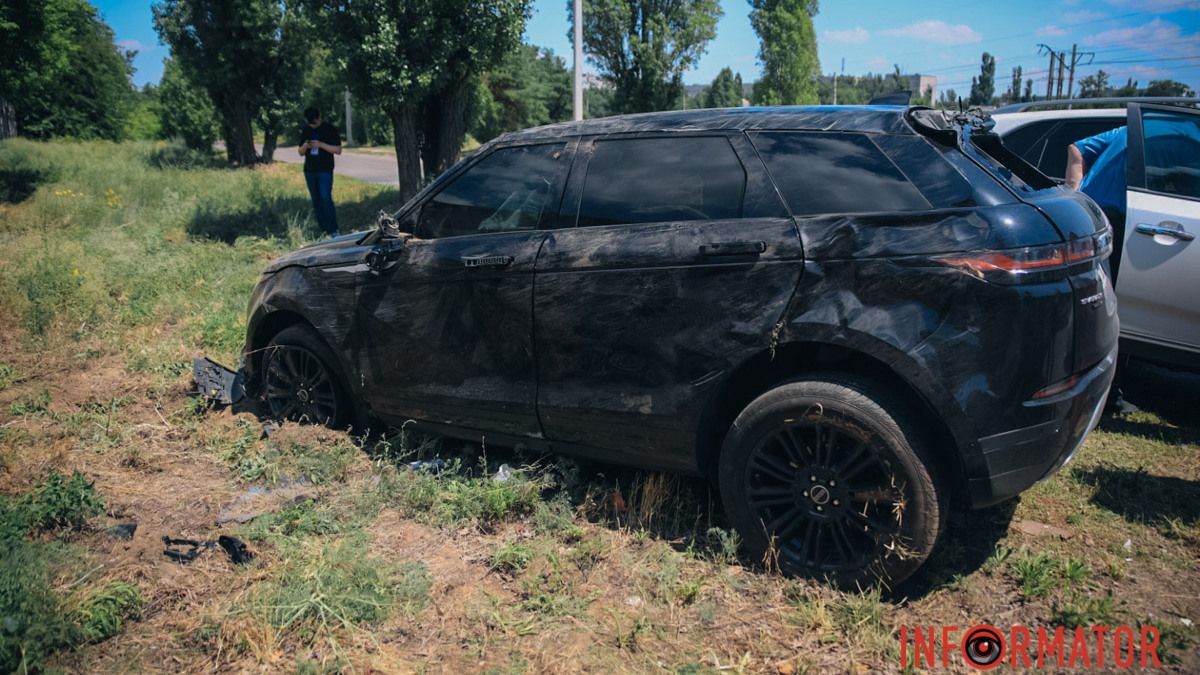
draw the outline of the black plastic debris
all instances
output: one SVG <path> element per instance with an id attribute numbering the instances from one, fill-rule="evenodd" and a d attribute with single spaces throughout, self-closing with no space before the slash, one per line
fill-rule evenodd
<path id="1" fill-rule="evenodd" d="M 222 534 L 217 540 L 200 540 L 163 537 L 163 542 L 166 547 L 163 552 L 166 557 L 180 564 L 189 564 L 206 551 L 218 547 L 225 551 L 235 565 L 240 565 L 250 562 L 255 557 L 242 541 L 234 537 Z"/>
<path id="2" fill-rule="evenodd" d="M 137 522 L 130 522 L 126 523 L 122 523 L 110 526 L 106 530 L 107 534 L 115 538 L 123 540 L 131 540 L 137 528 Z"/>
<path id="3" fill-rule="evenodd" d="M 196 389 L 196 393 L 206 398 L 223 405 L 231 405 L 241 400 L 245 395 L 245 390 L 243 374 L 239 371 L 234 371 L 205 357 L 196 357 L 193 361 L 193 372 Z"/>

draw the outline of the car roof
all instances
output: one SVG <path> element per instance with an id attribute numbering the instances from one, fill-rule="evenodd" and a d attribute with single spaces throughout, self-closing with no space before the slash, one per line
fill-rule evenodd
<path id="1" fill-rule="evenodd" d="M 850 131 L 882 133 L 915 133 L 904 119 L 905 106 L 800 106 L 750 107 L 642 113 L 552 124 L 508 133 L 498 138 L 497 142 L 546 140 L 577 136 L 648 132 L 683 132 L 725 130 L 785 130 Z"/>
<path id="2" fill-rule="evenodd" d="M 1054 110 L 1007 113 L 992 113 L 991 118 L 995 123 L 994 132 L 1003 135 L 1034 122 L 1048 120 L 1068 119 L 1125 118 L 1127 114 L 1126 108 L 1093 108 L 1087 109 Z"/>

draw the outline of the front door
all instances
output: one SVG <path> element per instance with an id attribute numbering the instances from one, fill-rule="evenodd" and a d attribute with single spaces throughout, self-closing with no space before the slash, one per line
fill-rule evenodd
<path id="1" fill-rule="evenodd" d="M 706 399 L 740 362 L 768 346 L 772 329 L 782 315 L 802 271 L 799 235 L 743 134 L 726 135 L 611 137 L 581 142 L 564 203 L 564 228 L 552 231 L 538 256 L 534 310 L 539 376 L 538 408 L 547 438 L 583 449 L 602 449 L 601 457 L 687 470 L 695 468 L 695 435 Z"/>
<path id="2" fill-rule="evenodd" d="M 532 334 L 533 273 L 536 256 L 547 232 L 538 229 L 543 219 L 555 216 L 569 159 L 566 142 L 497 148 L 471 164 L 422 202 L 412 220 L 415 234 L 397 250 L 383 252 L 397 259 L 377 266 L 364 285 L 360 303 L 360 368 L 365 397 L 375 413 L 394 425 L 411 419 L 428 423 L 523 436 L 541 435 L 536 413 L 536 382 Z"/>
<path id="3" fill-rule="evenodd" d="M 1177 348 L 1200 351 L 1200 241 L 1194 240 L 1200 232 L 1200 111 L 1171 106 L 1129 104 L 1129 176 L 1124 244 L 1117 283 L 1122 333 L 1130 337 Z"/>

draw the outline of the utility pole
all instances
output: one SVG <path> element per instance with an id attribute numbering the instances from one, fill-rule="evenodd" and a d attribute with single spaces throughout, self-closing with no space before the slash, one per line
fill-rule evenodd
<path id="1" fill-rule="evenodd" d="M 350 93 L 347 86 L 344 90 L 345 117 L 346 131 L 346 145 L 354 145 L 353 134 L 351 99 Z"/>
<path id="2" fill-rule="evenodd" d="M 1054 66 L 1056 58 L 1056 53 L 1054 49 L 1045 44 L 1039 43 L 1038 46 L 1039 54 L 1048 52 L 1049 56 L 1049 65 L 1047 71 L 1047 81 L 1046 100 L 1050 100 L 1053 94 L 1054 74 Z"/>
<path id="3" fill-rule="evenodd" d="M 1073 43 L 1071 55 L 1071 64 L 1069 70 L 1069 76 L 1067 90 L 1067 97 L 1068 99 L 1072 97 L 1073 84 L 1076 64 L 1078 59 L 1077 54 L 1077 44 Z"/>
<path id="4" fill-rule="evenodd" d="M 580 121 L 584 118 L 583 83 L 583 41 L 582 18 L 582 0 L 574 0 L 574 113 L 573 117 L 575 121 Z"/>
<path id="5" fill-rule="evenodd" d="M 838 101 L 838 83 L 839 75 L 836 71 L 834 77 L 833 101 L 833 105 L 837 105 Z M 841 74 L 844 75 L 844 67 L 845 61 L 844 56 L 841 60 Z"/>
<path id="6" fill-rule="evenodd" d="M 1061 100 L 1062 96 L 1065 61 L 1065 51 L 1059 53 L 1058 58 L 1057 92 L 1056 98 Z"/>

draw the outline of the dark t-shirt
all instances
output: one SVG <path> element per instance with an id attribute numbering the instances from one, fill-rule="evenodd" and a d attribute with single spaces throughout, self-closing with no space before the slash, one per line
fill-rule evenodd
<path id="1" fill-rule="evenodd" d="M 341 141 L 337 127 L 326 122 L 322 122 L 317 128 L 305 125 L 301 128 L 299 136 L 299 145 L 311 140 L 318 140 L 326 144 L 341 146 Z M 334 156 L 323 149 L 317 148 L 311 148 L 305 152 L 304 172 L 332 172 L 334 168 Z"/>

